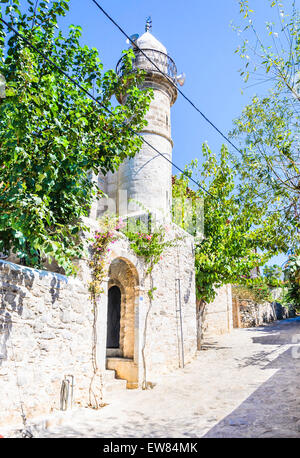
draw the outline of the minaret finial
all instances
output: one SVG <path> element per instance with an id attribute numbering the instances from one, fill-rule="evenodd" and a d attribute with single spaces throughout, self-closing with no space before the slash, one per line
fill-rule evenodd
<path id="1" fill-rule="evenodd" d="M 146 20 L 145 31 L 147 32 L 151 30 L 152 28 L 152 20 L 150 15 Z"/>

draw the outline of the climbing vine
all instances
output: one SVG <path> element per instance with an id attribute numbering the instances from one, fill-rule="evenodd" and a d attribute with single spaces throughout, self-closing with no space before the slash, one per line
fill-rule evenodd
<path id="1" fill-rule="evenodd" d="M 103 281 L 107 276 L 108 263 L 107 260 L 110 250 L 109 245 L 116 242 L 120 235 L 119 231 L 123 226 L 123 221 L 119 218 L 106 215 L 99 221 L 100 225 L 100 230 L 96 231 L 91 246 L 91 255 L 90 266 L 92 274 L 92 278 L 89 285 L 90 296 L 92 304 L 93 320 L 92 355 L 92 359 L 93 375 L 91 379 L 89 390 L 89 405 L 92 407 L 97 409 L 103 405 L 103 384 L 102 373 L 98 367 L 97 358 L 97 328 L 98 308 L 97 299 L 100 294 L 104 292 L 102 285 Z M 100 382 L 99 389 L 95 387 L 96 380 Z M 95 392 L 95 391 L 100 392 L 100 402 Z"/>
<path id="2" fill-rule="evenodd" d="M 107 275 L 107 257 L 111 249 L 109 247 L 110 243 L 115 243 L 120 236 L 120 229 L 124 227 L 125 224 L 121 218 L 115 217 L 110 215 L 106 215 L 99 221 L 100 225 L 100 230 L 95 232 L 91 247 L 91 256 L 90 265 L 92 272 L 92 280 L 90 283 L 89 288 L 92 298 L 96 298 L 99 294 L 103 293 L 103 289 L 101 285 L 104 279 Z"/>
<path id="3" fill-rule="evenodd" d="M 156 228 L 153 228 L 151 232 L 140 222 L 135 222 L 135 227 L 140 230 L 136 231 L 131 229 L 127 226 L 127 230 L 123 231 L 129 241 L 131 249 L 140 257 L 144 260 L 145 264 L 148 266 L 145 272 L 144 283 L 149 276 L 150 287 L 147 292 L 149 299 L 149 305 L 146 314 L 143 335 L 142 355 L 143 367 L 143 376 L 142 389 L 147 389 L 152 386 L 147 380 L 147 369 L 145 352 L 147 337 L 147 330 L 149 317 L 152 307 L 154 296 L 154 291 L 158 288 L 154 287 L 152 274 L 154 266 L 162 259 L 162 254 L 167 248 L 175 245 L 178 238 L 170 240 L 166 240 L 166 234 L 169 230 L 168 226 L 161 225 Z"/>
<path id="4" fill-rule="evenodd" d="M 234 290 L 234 295 L 241 299 L 249 299 L 255 302 L 260 303 L 264 301 L 272 302 L 272 297 L 271 292 L 269 286 L 265 277 L 259 276 L 257 277 L 244 279 L 242 284 L 235 285 Z"/>
<path id="5" fill-rule="evenodd" d="M 148 321 L 154 297 L 154 292 L 158 288 L 154 287 L 152 274 L 154 267 L 159 261 L 163 259 L 162 255 L 167 248 L 175 245 L 180 237 L 176 237 L 171 240 L 166 240 L 166 233 L 171 229 L 165 225 L 148 228 L 140 221 L 133 221 L 129 219 L 126 223 L 120 218 L 115 216 L 106 215 L 99 221 L 100 225 L 100 229 L 95 232 L 91 247 L 91 256 L 90 265 L 92 276 L 89 286 L 90 295 L 92 303 L 94 320 L 93 327 L 93 346 L 92 351 L 93 375 L 90 385 L 90 405 L 97 409 L 101 405 L 103 396 L 102 395 L 103 388 L 102 375 L 97 363 L 96 351 L 97 345 L 97 331 L 96 327 L 98 312 L 97 299 L 104 291 L 102 284 L 108 273 L 110 245 L 114 243 L 120 238 L 121 234 L 125 235 L 129 242 L 131 248 L 137 256 L 142 258 L 147 267 L 145 271 L 144 284 L 149 277 L 150 286 L 147 292 L 149 300 L 149 306 L 146 313 L 143 337 L 144 337 L 142 349 L 143 370 L 144 372 L 142 386 L 143 389 L 148 389 L 151 385 L 147 380 L 147 370 L 145 354 Z M 98 375 L 100 382 L 100 404 L 96 395 L 94 385 Z"/>
<path id="6" fill-rule="evenodd" d="M 151 233 L 145 227 L 142 223 L 136 225 L 140 230 L 136 232 L 132 230 L 123 230 L 123 232 L 129 240 L 131 249 L 140 257 L 142 257 L 144 261 L 148 266 L 146 273 L 149 274 L 153 271 L 154 265 L 158 263 L 162 258 L 162 254 L 166 248 L 172 246 L 175 242 L 172 240 L 165 240 L 165 234 L 169 231 L 169 227 L 162 225 L 155 229 L 153 229 Z"/>

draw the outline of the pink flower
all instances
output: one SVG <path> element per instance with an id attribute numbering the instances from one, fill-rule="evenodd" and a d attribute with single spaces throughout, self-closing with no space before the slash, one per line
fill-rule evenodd
<path id="1" fill-rule="evenodd" d="M 118 223 L 117 221 L 118 228 L 121 228 L 125 226 L 126 224 L 121 217 L 120 219 L 119 217 Z"/>

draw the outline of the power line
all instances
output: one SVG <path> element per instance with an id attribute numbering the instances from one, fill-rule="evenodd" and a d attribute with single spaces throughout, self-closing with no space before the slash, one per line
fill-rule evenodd
<path id="1" fill-rule="evenodd" d="M 161 70 L 137 44 L 130 37 L 118 23 L 106 12 L 96 0 L 91 0 L 102 12 L 119 30 L 130 42 L 137 50 L 143 54 L 143 55 L 157 70 L 159 72 L 165 77 L 166 77 L 165 73 L 161 71 Z M 239 148 L 237 148 L 225 134 L 223 134 L 221 130 L 211 121 L 209 119 L 192 101 L 192 100 L 188 98 L 180 88 L 169 78 L 170 82 L 184 98 L 216 131 L 240 154 L 243 155 Z"/>
<path id="2" fill-rule="evenodd" d="M 13 27 L 0 17 L 0 21 L 2 22 L 13 32 L 21 39 L 30 47 L 36 51 L 39 55 L 51 65 L 53 66 L 68 79 L 81 90 L 100 106 L 106 110 L 110 114 L 114 117 L 114 113 L 102 103 L 98 100 L 88 91 L 78 83 L 75 79 L 70 76 L 55 63 L 50 59 L 46 56 L 25 37 L 21 34 Z M 153 146 L 146 140 L 137 132 L 129 126 L 126 126 L 133 134 L 139 136 L 142 140 L 147 145 L 171 164 L 186 177 L 195 184 L 201 189 L 209 195 L 215 199 L 218 198 L 212 194 L 191 177 L 183 170 L 175 164 L 156 148 Z"/>
<path id="3" fill-rule="evenodd" d="M 129 41 L 156 69 L 157 71 L 165 77 L 167 77 L 170 83 L 197 112 L 226 140 L 241 156 L 244 156 L 242 152 L 227 136 L 223 134 L 217 126 L 211 121 L 207 117 L 184 93 L 160 68 L 150 58 L 130 37 L 124 30 L 100 5 L 97 0 L 91 0 L 102 12 L 119 30 Z M 214 196 L 208 191 L 203 188 L 199 184 L 180 169 L 175 165 L 174 165 L 183 175 L 188 177 L 192 182 L 196 184 L 202 189 L 214 198 L 218 200 L 216 196 Z"/>
<path id="4" fill-rule="evenodd" d="M 173 81 L 158 67 L 156 63 L 152 61 L 148 55 L 136 44 L 124 30 L 100 5 L 97 0 L 91 0 L 102 12 L 119 30 L 129 41 L 156 69 L 157 71 L 165 77 L 167 77 L 170 83 L 197 112 L 227 141 L 242 157 L 243 153 L 213 122 L 209 120 L 205 114 L 195 105 Z M 174 167 L 190 179 L 194 183 L 218 201 L 217 197 L 212 195 L 209 191 L 205 190 L 202 186 L 190 177 L 179 168 L 175 164 Z"/>
<path id="5" fill-rule="evenodd" d="M 87 95 L 100 106 L 104 108 L 108 113 L 114 116 L 114 113 L 110 110 L 102 103 L 98 100 L 75 80 L 71 77 L 65 72 L 56 64 L 50 59 L 46 56 L 37 48 L 26 38 L 15 29 L 2 18 L 0 16 L 0 21 L 2 22 L 12 31 L 20 38 L 39 54 L 45 60 L 51 65 L 53 66 L 68 79 L 82 91 Z M 219 202 L 219 199 L 209 191 L 202 186 L 187 173 L 169 159 L 162 153 L 158 149 L 153 146 L 143 137 L 139 133 L 135 131 L 130 126 L 126 125 L 127 128 L 135 135 L 139 136 L 143 142 L 146 144 L 154 151 L 166 160 L 184 176 L 187 178 L 202 190 L 208 195 Z"/>

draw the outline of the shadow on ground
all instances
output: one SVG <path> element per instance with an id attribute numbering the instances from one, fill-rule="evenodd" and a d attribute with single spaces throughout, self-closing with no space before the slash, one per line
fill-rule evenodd
<path id="1" fill-rule="evenodd" d="M 166 437 L 201 438 L 283 437 L 300 437 L 300 346 L 300 318 L 281 321 L 267 326 L 244 330 L 252 336 L 252 342 L 267 346 L 265 352 L 260 348 L 254 355 L 236 360 L 237 368 L 250 368 L 256 366 L 256 372 L 272 369 L 271 376 L 254 391 L 228 415 L 222 418 L 214 410 L 214 405 L 209 403 L 207 411 L 201 401 L 194 396 L 196 384 L 190 380 L 191 371 L 186 379 L 182 373 L 170 378 L 174 391 L 173 397 L 166 394 L 162 399 L 159 386 L 149 393 L 127 393 L 126 400 L 120 402 L 119 406 L 110 405 L 102 411 L 79 414 L 66 424 L 43 431 L 40 437 L 97 437 L 112 438 L 119 437 L 130 438 L 134 437 L 159 438 Z M 223 342 L 212 342 L 206 350 L 218 355 L 215 350 L 225 349 L 225 355 L 232 350 Z M 225 385 L 225 392 L 222 383 L 216 385 L 216 395 L 226 400 L 226 394 L 230 396 L 230 386 Z M 129 406 L 136 396 L 140 397 L 135 409 Z M 201 370 L 201 359 L 193 367 L 194 371 Z M 172 410 L 172 403 L 176 403 L 177 410 Z M 254 379 L 248 384 L 257 386 Z M 286 350 L 285 345 L 295 344 Z M 191 404 L 191 399 L 198 400 Z M 144 409 L 144 402 L 149 407 Z M 274 351 L 270 350 L 274 344 Z"/>
<path id="2" fill-rule="evenodd" d="M 233 438 L 246 437 L 300 437 L 300 347 L 296 344 L 300 342 L 300 317 L 278 322 L 276 326 L 272 325 L 272 329 L 268 326 L 252 329 L 261 333 L 259 337 L 253 337 L 253 343 L 257 343 L 276 346 L 290 344 L 295 344 L 261 369 L 277 369 L 276 373 L 251 394 L 242 404 L 207 432 L 203 437 L 210 438 L 216 438 L 229 437 Z M 265 354 L 263 351 L 242 362 L 242 367 L 261 363 Z M 247 330 L 251 332 L 252 328 Z"/>

